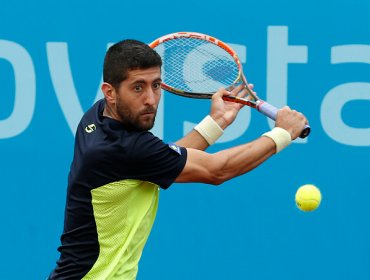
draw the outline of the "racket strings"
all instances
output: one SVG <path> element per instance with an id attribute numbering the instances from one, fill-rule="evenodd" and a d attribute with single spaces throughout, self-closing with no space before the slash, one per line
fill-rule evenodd
<path id="1" fill-rule="evenodd" d="M 170 87 L 184 91 L 191 92 L 215 92 L 221 87 L 227 87 L 233 84 L 239 75 L 239 68 L 233 57 L 226 51 L 222 48 L 214 44 L 207 41 L 194 38 L 179 38 L 167 41 L 162 44 L 163 52 L 162 56 L 163 64 L 162 70 L 163 78 L 163 82 Z"/>

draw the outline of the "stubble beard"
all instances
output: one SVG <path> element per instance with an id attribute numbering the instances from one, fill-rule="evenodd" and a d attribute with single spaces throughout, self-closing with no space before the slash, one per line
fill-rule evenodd
<path id="1" fill-rule="evenodd" d="M 117 100 L 116 105 L 116 111 L 117 113 L 120 117 L 122 122 L 128 129 L 142 131 L 147 131 L 153 128 L 157 111 L 155 107 L 151 106 L 149 106 L 143 110 L 139 112 L 133 112 L 127 105 L 123 103 L 119 100 Z M 143 116 L 141 115 L 145 112 L 154 112 L 154 116 L 149 115 L 147 116 Z"/>

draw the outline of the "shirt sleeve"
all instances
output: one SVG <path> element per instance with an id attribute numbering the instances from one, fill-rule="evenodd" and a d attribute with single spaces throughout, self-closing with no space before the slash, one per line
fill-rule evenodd
<path id="1" fill-rule="evenodd" d="M 142 132 L 137 137 L 133 143 L 129 153 L 130 163 L 130 173 L 133 178 L 152 182 L 160 186 L 161 188 L 166 189 L 171 185 L 181 172 L 186 164 L 187 154 L 186 148 L 180 147 L 172 143 L 167 144 L 149 132 Z"/>

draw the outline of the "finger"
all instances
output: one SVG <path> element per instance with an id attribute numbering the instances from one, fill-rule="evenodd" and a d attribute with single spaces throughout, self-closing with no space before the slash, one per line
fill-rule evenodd
<path id="1" fill-rule="evenodd" d="M 303 119 L 304 119 L 305 125 L 308 125 L 308 120 L 304 114 L 302 113 L 300 113 Z"/>
<path id="2" fill-rule="evenodd" d="M 244 98 L 247 97 L 251 97 L 247 99 L 255 100 L 254 96 L 257 96 L 257 94 L 254 90 L 253 92 L 254 86 L 254 84 L 248 84 L 244 86 L 243 90 L 238 92 L 238 97 Z"/>
<path id="3" fill-rule="evenodd" d="M 238 97 L 244 98 L 244 97 L 248 96 L 249 93 L 247 89 L 246 88 L 242 88 L 244 89 L 238 93 Z"/>
<path id="4" fill-rule="evenodd" d="M 230 91 L 228 91 L 223 95 L 228 95 L 237 96 L 238 94 L 244 87 L 243 85 L 240 85 L 234 88 Z"/>
<path id="5" fill-rule="evenodd" d="M 235 88 L 234 89 L 232 92 L 232 95 L 237 96 L 242 90 L 243 92 L 244 86 L 245 85 L 241 84 L 239 85 Z"/>
<path id="6" fill-rule="evenodd" d="M 248 95 L 252 96 L 251 95 L 257 96 L 257 93 L 253 90 L 254 86 L 253 84 L 248 84 L 248 86 L 244 88 L 246 90 L 242 92 L 240 92 L 240 97 L 244 97 Z M 252 98 L 253 100 L 253 97 Z"/>
<path id="7" fill-rule="evenodd" d="M 221 96 L 228 95 L 231 93 L 224 88 L 220 88 L 217 92 L 213 94 L 212 99 L 216 99 L 221 98 L 223 97 Z"/>

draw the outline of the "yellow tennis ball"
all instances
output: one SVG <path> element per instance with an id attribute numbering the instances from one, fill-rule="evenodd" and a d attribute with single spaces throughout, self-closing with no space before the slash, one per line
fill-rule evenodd
<path id="1" fill-rule="evenodd" d="M 316 209 L 317 209 L 320 204 L 322 197 L 320 190 L 315 186 L 311 184 L 307 184 L 302 186 L 297 190 L 295 197 L 296 204 L 299 209 L 306 212 L 312 211 Z"/>

